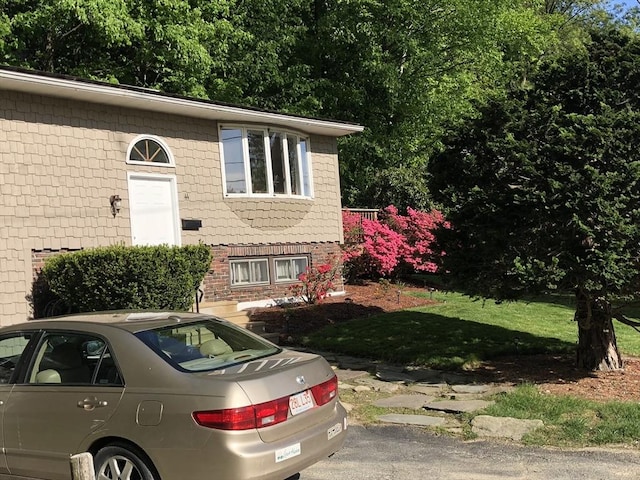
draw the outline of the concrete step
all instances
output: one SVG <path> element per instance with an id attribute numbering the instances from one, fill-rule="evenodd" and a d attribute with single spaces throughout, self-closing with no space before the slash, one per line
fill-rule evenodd
<path id="1" fill-rule="evenodd" d="M 225 318 L 225 315 L 231 313 L 238 313 L 238 301 L 217 301 L 215 302 L 205 302 L 199 304 L 199 311 L 202 313 L 206 313 L 218 316 Z M 194 310 L 195 312 L 195 305 Z"/>
<path id="2" fill-rule="evenodd" d="M 247 312 L 243 311 L 238 311 L 234 312 L 231 312 L 217 315 L 237 325 L 243 325 L 250 322 L 249 316 L 248 316 Z"/>
<path id="3" fill-rule="evenodd" d="M 232 301 L 221 301 L 219 302 L 207 302 L 199 304 L 199 309 L 200 313 L 204 313 L 220 317 L 236 325 L 251 331 L 265 338 L 274 343 L 277 343 L 279 339 L 279 333 L 267 333 L 265 330 L 265 323 L 257 321 L 250 321 L 249 314 L 246 310 L 237 310 L 238 302 Z"/>
<path id="4" fill-rule="evenodd" d="M 240 324 L 236 324 L 242 327 L 255 333 L 260 334 L 265 333 L 265 323 L 263 322 L 253 321 L 255 322 L 248 322 Z"/>

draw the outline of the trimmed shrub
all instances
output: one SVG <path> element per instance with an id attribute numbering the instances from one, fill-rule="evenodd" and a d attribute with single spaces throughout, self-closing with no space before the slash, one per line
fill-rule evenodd
<path id="1" fill-rule="evenodd" d="M 42 272 L 51 290 L 56 294 L 75 312 L 84 312 L 129 309 L 154 309 L 187 311 L 193 305 L 195 291 L 210 267 L 211 253 L 207 246 L 202 244 L 195 246 L 172 247 L 168 246 L 152 246 L 128 247 L 120 245 L 93 249 L 58 255 L 47 260 Z"/>

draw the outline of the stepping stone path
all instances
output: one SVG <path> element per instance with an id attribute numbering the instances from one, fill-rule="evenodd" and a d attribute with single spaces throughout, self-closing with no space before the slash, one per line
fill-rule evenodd
<path id="1" fill-rule="evenodd" d="M 444 426 L 447 420 L 443 417 L 434 417 L 422 415 L 392 414 L 378 416 L 378 420 L 387 423 L 391 423 L 408 425 L 427 426 Z"/>
<path id="2" fill-rule="evenodd" d="M 424 395 L 397 395 L 390 397 L 381 399 L 374 402 L 372 404 L 379 407 L 394 408 L 403 408 L 419 410 L 423 408 L 435 398 Z"/>
<path id="3" fill-rule="evenodd" d="M 461 431 L 462 425 L 454 415 L 479 411 L 494 403 L 485 398 L 491 395 L 508 391 L 512 388 L 499 385 L 476 383 L 472 376 L 461 373 L 442 372 L 431 369 L 418 369 L 384 365 L 363 359 L 326 354 L 325 358 L 332 364 L 339 380 L 339 388 L 352 390 L 357 393 L 364 392 L 376 392 L 390 395 L 383 398 L 371 401 L 373 406 L 381 408 L 389 408 L 422 411 L 426 414 L 409 414 L 391 413 L 380 415 L 376 418 L 381 422 L 426 427 L 440 427 L 456 432 Z M 508 438 L 518 441 L 527 433 L 544 425 L 541 420 L 524 420 L 483 415 L 477 415 L 471 422 L 472 432 L 481 437 L 497 437 Z M 427 411 L 434 411 L 437 415 L 427 415 Z"/>
<path id="4" fill-rule="evenodd" d="M 429 410 L 440 411 L 447 413 L 451 413 L 455 414 L 460 413 L 468 413 L 481 410 L 493 404 L 495 402 L 480 400 L 443 400 L 441 401 L 435 401 L 428 404 L 423 407 Z"/>

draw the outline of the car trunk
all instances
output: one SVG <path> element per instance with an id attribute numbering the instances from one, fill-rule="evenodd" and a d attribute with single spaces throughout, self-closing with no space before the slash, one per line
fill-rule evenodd
<path id="1" fill-rule="evenodd" d="M 243 389 L 253 406 L 278 399 L 296 397 L 288 402 L 290 406 L 286 421 L 278 424 L 257 429 L 262 440 L 266 442 L 271 442 L 288 437 L 296 432 L 304 430 L 329 418 L 334 410 L 336 399 L 334 398 L 325 405 L 319 406 L 310 389 L 315 386 L 331 380 L 335 374 L 324 358 L 310 354 L 285 350 L 280 353 L 264 358 L 251 361 L 208 373 L 208 375 L 224 376 L 226 380 L 234 380 Z"/>

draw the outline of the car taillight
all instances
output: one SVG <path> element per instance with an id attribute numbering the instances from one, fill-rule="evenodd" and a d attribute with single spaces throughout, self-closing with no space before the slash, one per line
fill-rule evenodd
<path id="1" fill-rule="evenodd" d="M 256 428 L 254 406 L 239 408 L 209 411 L 193 412 L 193 419 L 200 425 L 206 427 L 225 430 L 242 430 Z"/>
<path id="2" fill-rule="evenodd" d="M 192 415 L 196 423 L 204 427 L 225 430 L 245 430 L 270 426 L 284 422 L 288 418 L 289 408 L 289 395 L 276 400 L 254 405 L 238 408 L 194 412 Z M 317 407 L 328 403 L 337 396 L 338 382 L 337 376 L 334 375 L 330 380 L 310 388 Z"/>
<path id="3" fill-rule="evenodd" d="M 289 407 L 289 397 L 284 397 L 280 399 L 251 406 L 238 408 L 208 411 L 193 412 L 193 418 L 198 424 L 205 427 L 224 430 L 244 430 L 269 426 L 283 422 L 287 419 Z"/>
<path id="4" fill-rule="evenodd" d="M 264 403 L 254 406 L 255 410 L 256 426 L 259 428 L 277 424 L 285 421 L 288 417 L 289 405 L 289 397 L 285 397 L 274 401 Z"/>
<path id="5" fill-rule="evenodd" d="M 337 376 L 334 375 L 331 379 L 313 387 L 311 389 L 313 395 L 316 403 L 319 406 L 326 404 L 336 397 L 337 393 L 338 385 L 338 381 Z"/>

